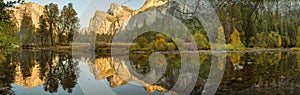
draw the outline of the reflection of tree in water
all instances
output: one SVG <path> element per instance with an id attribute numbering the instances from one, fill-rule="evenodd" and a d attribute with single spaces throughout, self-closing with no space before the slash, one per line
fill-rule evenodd
<path id="1" fill-rule="evenodd" d="M 59 81 L 58 79 L 58 75 L 55 69 L 55 67 L 53 67 L 53 60 L 55 60 L 55 55 L 52 51 L 49 57 L 50 59 L 49 61 L 48 59 L 48 64 L 47 64 L 50 68 L 49 67 L 49 72 L 46 78 L 46 83 L 44 85 L 44 90 L 49 92 L 52 93 L 57 92 L 59 85 L 58 86 Z"/>
<path id="2" fill-rule="evenodd" d="M 4 83 L 10 84 L 14 82 L 14 81 L 16 66 L 20 66 L 20 69 L 23 79 L 19 81 L 25 81 L 26 81 L 28 77 L 36 76 L 37 75 L 32 75 L 32 71 L 34 67 L 38 66 L 39 74 L 38 79 L 44 83 L 44 90 L 53 93 L 57 92 L 59 86 L 62 86 L 62 88 L 70 93 L 72 93 L 72 89 L 76 86 L 79 72 L 79 70 L 77 66 L 78 62 L 74 61 L 70 53 L 57 52 L 51 51 L 39 51 L 21 50 L 23 51 L 19 51 L 13 52 L 12 58 L 13 64 L 8 63 L 3 65 L 0 65 L 0 69 L 4 71 L 0 71 L 0 78 L 2 78 L 1 74 L 4 73 L 3 77 L 5 77 L 5 80 L 0 82 L 6 82 Z M 10 76 L 13 78 L 12 79 L 7 77 L 7 79 L 6 76 Z M 37 81 L 37 78 L 32 80 Z M 1 84 L 0 84 L 1 87 L 3 85 Z M 4 68 L 6 69 L 1 69 Z M 21 83 L 22 86 L 22 82 Z"/>
<path id="3" fill-rule="evenodd" d="M 150 67 L 148 57 L 149 59 L 149 55 L 143 54 L 131 54 L 130 57 L 130 61 L 131 65 L 135 71 L 141 74 L 145 74 L 149 72 L 150 72 L 151 67 L 150 69 Z"/>
<path id="4" fill-rule="evenodd" d="M 68 91 L 69 93 L 72 92 L 72 88 L 74 88 L 76 86 L 78 74 L 79 74 L 79 68 L 77 68 L 78 62 L 76 61 L 75 63 L 72 59 L 71 55 L 67 55 L 69 56 L 66 56 L 65 63 L 62 67 L 63 68 L 61 74 L 61 84 L 63 87 L 63 89 Z"/>
<path id="5" fill-rule="evenodd" d="M 216 93 L 217 95 L 230 94 L 236 95 L 245 94 L 249 95 L 258 94 L 278 94 L 295 93 L 299 93 L 300 89 L 298 86 L 300 83 L 300 64 L 300 54 L 295 54 L 288 52 L 261 52 L 257 53 L 231 53 L 226 57 L 228 58 L 226 66 L 224 65 L 225 70 L 223 78 L 219 87 Z M 166 89 L 171 89 L 177 81 L 181 68 L 180 55 L 169 55 L 165 54 L 168 64 L 167 68 L 162 78 L 154 84 L 160 86 Z M 196 85 L 193 90 L 191 94 L 201 94 L 204 86 L 206 84 L 208 75 L 210 71 L 211 61 L 213 56 L 209 54 L 200 54 L 200 59 L 201 65 L 199 70 L 199 74 Z M 132 67 L 137 67 L 133 68 L 140 73 L 151 68 L 146 66 L 149 64 L 147 55 L 143 54 L 138 54 L 132 55 L 130 59 Z"/>
<path id="6" fill-rule="evenodd" d="M 25 50 L 26 51 L 21 51 L 20 58 L 20 62 L 19 66 L 20 64 L 22 74 L 24 79 L 26 79 L 26 78 L 31 76 L 32 69 L 35 65 L 34 59 L 35 57 L 34 52 L 27 51 Z"/>
<path id="7" fill-rule="evenodd" d="M 232 64 L 227 64 L 225 73 L 221 84 L 217 93 L 218 94 L 245 94 L 249 95 L 260 94 L 277 94 L 296 93 L 299 88 L 297 85 L 300 84 L 300 76 L 299 72 L 297 68 L 296 56 L 300 56 L 299 55 L 288 53 L 290 52 L 271 52 L 267 53 L 263 52 L 261 53 L 248 53 L 241 57 L 241 64 L 238 64 L 244 68 L 236 71 Z"/>
<path id="8" fill-rule="evenodd" d="M 51 62 L 49 62 L 50 70 L 46 79 L 46 83 L 44 84 L 44 88 L 45 90 L 50 92 L 51 93 L 57 92 L 57 90 L 59 86 L 59 84 L 62 85 L 62 88 L 70 93 L 72 93 L 72 89 L 76 86 L 77 82 L 77 81 L 79 70 L 77 66 L 78 64 L 77 60 L 76 63 L 72 58 L 72 56 L 68 53 L 66 53 L 60 52 L 58 56 L 59 57 L 58 62 L 54 67 L 52 66 L 53 62 L 52 61 L 54 57 L 55 56 L 51 56 Z"/>
<path id="9" fill-rule="evenodd" d="M 14 81 L 15 71 L 15 67 L 17 67 L 13 64 L 10 64 L 11 57 L 6 58 L 2 55 L 0 55 L 0 94 L 11 95 L 15 93 L 12 91 L 12 87 L 11 85 Z M 11 56 L 10 54 L 9 56 Z"/>
<path id="10" fill-rule="evenodd" d="M 42 80 L 45 80 L 47 72 L 49 69 L 48 63 L 51 67 L 53 65 L 49 62 L 52 62 L 52 57 L 50 57 L 54 55 L 52 55 L 53 53 L 53 51 L 49 52 L 51 51 L 41 51 L 41 53 L 38 53 L 37 56 L 37 61 L 39 64 L 39 69 L 40 73 L 39 76 L 40 74 L 39 78 Z"/>

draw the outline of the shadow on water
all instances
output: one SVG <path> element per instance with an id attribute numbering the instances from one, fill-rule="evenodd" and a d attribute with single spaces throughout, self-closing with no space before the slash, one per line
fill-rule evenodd
<path id="1" fill-rule="evenodd" d="M 167 93 L 174 85 L 177 81 L 179 77 L 181 66 L 181 59 L 179 54 L 164 54 L 167 64 L 162 64 L 161 60 L 154 62 L 158 67 L 166 65 L 166 68 L 162 75 L 154 84 L 150 84 L 137 77 L 129 71 L 127 65 L 125 65 L 126 61 L 112 57 L 108 54 L 82 56 L 76 55 L 66 52 L 44 51 L 36 51 L 23 50 L 11 52 L 12 54 L 4 56 L 0 56 L 0 93 L 3 94 L 82 94 L 95 94 L 99 93 L 108 94 L 128 95 L 163 94 Z M 241 94 L 293 94 L 300 93 L 300 54 L 291 52 L 250 52 L 246 53 L 241 52 L 237 53 L 231 53 L 227 54 L 226 59 L 227 64 L 218 64 L 218 69 L 224 69 L 224 74 L 221 82 L 215 94 L 219 95 L 228 94 L 232 94 L 236 95 Z M 218 59 L 218 56 L 205 53 L 200 53 L 200 64 L 193 64 L 196 66 L 200 66 L 199 72 L 195 86 L 191 94 L 196 95 L 203 93 L 204 85 L 207 83 L 212 63 L 212 58 Z M 140 74 L 147 74 L 153 70 L 149 64 L 149 54 L 131 54 L 129 58 L 130 65 L 134 70 Z M 119 76 L 119 74 L 129 74 L 126 78 Z M 126 79 L 129 79 L 133 81 L 127 81 Z M 220 59 L 215 62 L 219 63 Z"/>

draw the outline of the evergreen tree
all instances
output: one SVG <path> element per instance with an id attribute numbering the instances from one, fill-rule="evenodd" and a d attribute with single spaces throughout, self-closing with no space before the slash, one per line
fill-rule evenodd
<path id="1" fill-rule="evenodd" d="M 20 33 L 21 33 L 20 38 L 21 41 L 23 45 L 33 45 L 35 42 L 35 38 L 34 31 L 35 33 L 35 28 L 33 24 L 32 18 L 25 13 L 24 15 L 23 13 L 23 20 L 22 18 Z"/>
<path id="2" fill-rule="evenodd" d="M 38 37 L 39 37 L 41 42 L 39 43 L 43 46 L 48 45 L 50 33 L 49 32 L 46 19 L 44 15 L 41 15 L 39 18 L 39 27 L 37 31 L 38 33 Z"/>
<path id="3" fill-rule="evenodd" d="M 56 28 L 58 22 L 58 18 L 59 12 L 58 5 L 56 4 L 50 3 L 50 4 L 45 6 L 46 10 L 46 13 L 49 19 L 48 21 L 49 23 L 49 31 L 50 35 L 51 45 L 54 46 L 54 38 L 53 34 L 54 36 L 54 31 Z"/>
<path id="4" fill-rule="evenodd" d="M 61 15 L 59 17 L 59 26 L 60 30 L 58 34 L 59 38 L 59 42 L 62 43 L 66 42 L 67 39 L 67 43 L 68 43 L 72 42 L 72 38 L 73 38 L 74 31 L 77 31 L 79 28 L 79 18 L 77 17 L 77 13 L 73 7 L 73 5 L 74 4 L 70 3 L 66 6 L 64 6 L 62 12 L 61 10 Z"/>

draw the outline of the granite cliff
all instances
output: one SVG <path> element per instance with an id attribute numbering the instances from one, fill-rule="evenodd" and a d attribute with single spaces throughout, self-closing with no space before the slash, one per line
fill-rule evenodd
<path id="1" fill-rule="evenodd" d="M 128 21 L 130 18 L 138 13 L 146 10 L 152 7 L 156 7 L 166 3 L 169 1 L 163 0 L 165 1 L 159 0 L 161 1 L 153 0 L 147 0 L 142 7 L 136 10 L 130 9 L 130 8 L 126 6 L 122 6 L 117 4 L 111 4 L 110 9 L 106 12 L 100 11 L 96 11 L 94 17 L 91 18 L 89 26 L 89 31 L 91 32 L 95 32 L 98 34 L 100 34 L 111 35 L 115 33 L 119 30 L 122 25 L 123 27 L 124 22 Z"/>
<path id="2" fill-rule="evenodd" d="M 47 15 L 43 12 L 46 11 L 45 7 L 41 5 L 31 2 L 29 2 L 18 6 L 14 8 L 11 8 L 7 9 L 9 12 L 11 17 L 11 21 L 15 23 L 18 29 L 19 28 L 20 28 L 23 17 L 24 14 L 29 15 L 31 17 L 33 24 L 36 27 L 34 28 L 38 28 L 39 26 L 39 17 L 42 15 Z"/>

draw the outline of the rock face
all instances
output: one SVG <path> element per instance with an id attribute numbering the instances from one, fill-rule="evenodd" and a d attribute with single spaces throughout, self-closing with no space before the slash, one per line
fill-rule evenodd
<path id="1" fill-rule="evenodd" d="M 132 15 L 132 10 L 127 7 L 121 6 L 116 4 L 112 4 L 108 13 L 101 11 L 96 11 L 96 12 L 93 18 L 91 18 L 89 27 L 89 31 L 95 32 L 99 34 L 104 34 L 108 35 L 113 34 L 123 25 L 123 22 L 127 21 Z"/>
<path id="2" fill-rule="evenodd" d="M 42 15 L 47 15 L 43 13 L 46 9 L 45 10 L 44 6 L 42 6 L 38 4 L 31 2 L 29 2 L 18 6 L 15 8 L 11 8 L 7 9 L 9 12 L 11 17 L 11 21 L 12 21 L 16 24 L 17 28 L 20 28 L 23 16 L 25 14 L 29 15 L 32 18 L 33 24 L 37 29 L 39 26 L 39 17 Z"/>
<path id="3" fill-rule="evenodd" d="M 110 9 L 106 12 L 100 11 L 96 11 L 96 12 L 93 18 L 91 18 L 89 27 L 89 31 L 94 32 L 98 33 L 96 34 L 101 34 L 110 35 L 114 34 L 122 27 L 124 23 L 130 19 L 131 17 L 140 12 L 152 7 L 156 7 L 161 5 L 167 3 L 167 1 L 163 2 L 164 1 L 151 0 L 147 0 L 143 6 L 139 9 L 137 10 L 133 10 L 126 6 L 121 6 L 117 4 L 111 4 Z"/>

